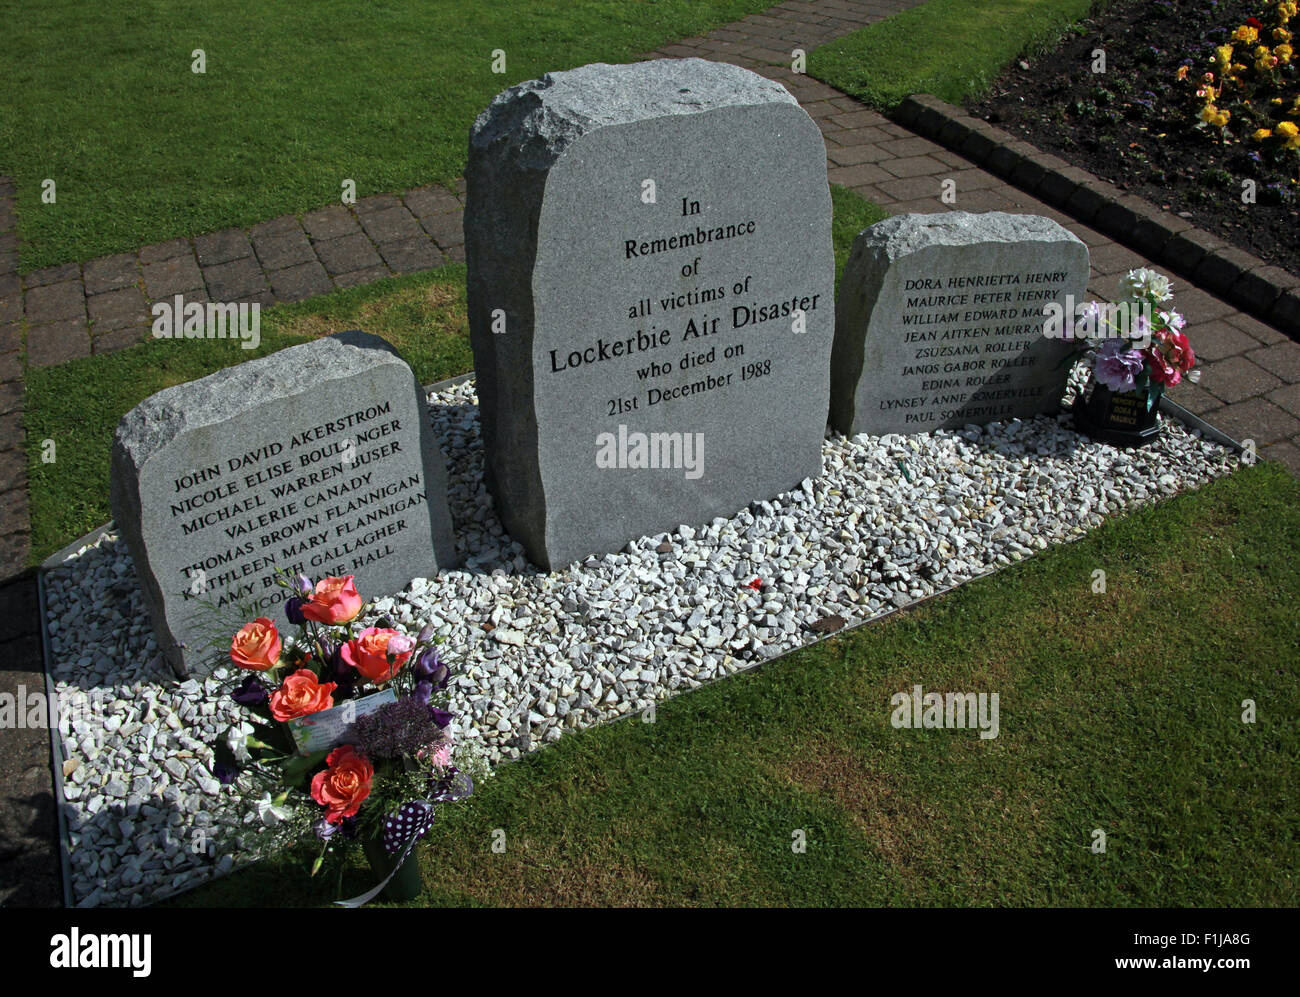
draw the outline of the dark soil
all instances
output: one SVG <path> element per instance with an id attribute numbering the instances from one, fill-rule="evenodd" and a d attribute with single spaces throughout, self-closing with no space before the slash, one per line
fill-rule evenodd
<path id="1" fill-rule="evenodd" d="M 1263 259 L 1300 274 L 1300 228 L 1297 224 L 1297 155 L 1252 156 L 1258 147 L 1251 143 L 1224 145 L 1197 128 L 1188 84 L 1177 82 L 1178 67 L 1191 59 L 1195 75 L 1209 69 L 1210 53 L 1252 14 L 1271 24 L 1265 15 L 1276 5 L 1256 0 L 1120 0 L 1069 34 L 1055 50 L 1012 65 L 994 84 L 987 97 L 972 104 L 971 113 L 1183 217 Z M 1256 181 L 1256 204 L 1242 203 L 1243 179 Z M 1094 49 L 1105 50 L 1105 73 L 1092 72 Z M 1300 17 L 1290 25 L 1300 35 Z"/>

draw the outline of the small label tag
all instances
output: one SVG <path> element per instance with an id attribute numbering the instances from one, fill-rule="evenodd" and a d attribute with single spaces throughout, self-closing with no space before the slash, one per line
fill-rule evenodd
<path id="1" fill-rule="evenodd" d="M 330 709 L 288 721 L 287 725 L 299 754 L 305 756 L 335 747 L 340 742 L 347 730 L 358 718 L 369 714 L 381 707 L 396 700 L 395 692 L 389 688 L 359 699 L 350 700 Z"/>

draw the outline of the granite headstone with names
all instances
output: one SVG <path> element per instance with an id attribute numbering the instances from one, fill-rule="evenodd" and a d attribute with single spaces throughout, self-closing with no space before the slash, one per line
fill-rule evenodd
<path id="1" fill-rule="evenodd" d="M 1055 301 L 1068 314 L 1084 300 L 1089 273 L 1088 249 L 1081 240 L 1050 218 L 1022 214 L 953 212 L 894 216 L 863 231 L 856 239 L 840 285 L 832 361 L 830 425 L 843 434 L 907 434 L 1056 412 L 1070 371 L 1062 361 L 1072 348 L 1068 340 L 1044 336 L 1045 308 Z"/>
<path id="2" fill-rule="evenodd" d="M 286 592 L 274 582 L 274 568 L 316 579 L 330 575 L 355 575 L 358 589 L 367 599 L 398 592 L 414 577 L 430 577 L 454 561 L 445 464 L 428 419 L 427 402 L 410 368 L 383 339 L 353 330 L 288 348 L 155 393 L 125 415 L 117 428 L 112 457 L 111 507 L 142 584 L 159 647 L 178 674 L 201 673 L 220 661 L 235 631 L 254 616 L 265 615 L 287 628 L 281 608 Z"/>
<path id="3" fill-rule="evenodd" d="M 752 501 L 768 499 L 821 472 L 833 314 L 831 210 L 822 136 L 785 88 L 739 67 L 689 59 L 584 67 L 515 86 L 495 98 L 471 130 L 465 223 L 469 313 L 489 486 L 506 529 L 546 569 L 621 548 L 635 538 L 734 514 Z"/>

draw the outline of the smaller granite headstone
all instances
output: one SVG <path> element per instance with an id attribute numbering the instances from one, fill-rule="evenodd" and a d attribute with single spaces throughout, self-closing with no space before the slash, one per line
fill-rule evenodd
<path id="1" fill-rule="evenodd" d="M 357 588 L 367 599 L 400 591 L 413 577 L 429 577 L 454 562 L 445 465 L 429 422 L 426 399 L 410 368 L 383 339 L 353 330 L 289 348 L 156 393 L 125 414 L 117 429 L 112 457 L 111 502 L 116 525 L 125 540 L 143 588 L 160 649 L 178 674 L 203 673 L 224 659 L 232 635 L 250 619 L 263 615 L 289 630 L 281 608 L 287 592 L 274 581 L 275 568 L 316 579 L 331 575 L 355 575 Z"/>
<path id="2" fill-rule="evenodd" d="M 914 433 L 1056 412 L 1069 375 L 1069 365 L 1061 363 L 1073 344 L 1043 335 L 1045 307 L 1054 301 L 1069 315 L 1083 302 L 1089 273 L 1088 247 L 1051 218 L 1021 214 L 954 212 L 898 215 L 860 232 L 844 272 L 837 301 L 831 377 L 830 426 L 845 435 Z"/>

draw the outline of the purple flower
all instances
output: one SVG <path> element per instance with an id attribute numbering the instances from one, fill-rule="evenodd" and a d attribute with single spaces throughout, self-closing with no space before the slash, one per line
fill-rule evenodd
<path id="1" fill-rule="evenodd" d="M 1099 350 L 1094 367 L 1094 375 L 1098 383 L 1117 393 L 1133 391 L 1136 387 L 1135 377 L 1142 372 L 1144 362 L 1141 354 L 1137 349 L 1132 349 L 1126 341 L 1119 339 L 1107 339 Z"/>
<path id="2" fill-rule="evenodd" d="M 418 680 L 426 680 L 430 682 L 433 689 L 438 690 L 445 689 L 449 679 L 449 669 L 441 659 L 437 648 L 429 648 L 418 657 L 413 667 L 413 672 Z"/>
<path id="3" fill-rule="evenodd" d="M 424 625 L 419 632 L 417 636 L 417 644 L 428 644 L 434 635 L 434 626 L 430 623 Z"/>
<path id="4" fill-rule="evenodd" d="M 305 576 L 300 574 L 295 577 L 293 584 L 294 590 L 304 597 L 309 596 L 314 592 L 314 588 L 313 583 Z"/>
<path id="5" fill-rule="evenodd" d="M 285 616 L 291 624 L 297 625 L 301 625 L 306 621 L 301 609 L 305 599 L 295 596 L 286 600 L 284 607 Z"/>
<path id="6" fill-rule="evenodd" d="M 322 659 L 324 666 L 338 687 L 338 692 L 342 698 L 352 694 L 361 677 L 356 668 L 345 660 L 341 653 L 342 645 L 335 647 L 326 642 L 322 642 Z"/>
<path id="7" fill-rule="evenodd" d="M 346 740 L 356 745 L 358 750 L 372 760 L 379 758 L 414 757 L 442 741 L 443 736 L 433 709 L 412 696 L 401 698 L 357 719 L 347 732 Z"/>
<path id="8" fill-rule="evenodd" d="M 454 713 L 435 707 L 430 707 L 430 714 L 435 724 L 440 728 L 444 728 L 448 725 L 455 715 Z"/>
<path id="9" fill-rule="evenodd" d="M 231 694 L 234 701 L 246 707 L 255 708 L 265 704 L 269 697 L 267 689 L 255 675 L 249 674 Z"/>
<path id="10" fill-rule="evenodd" d="M 213 773 L 219 782 L 224 785 L 228 785 L 233 783 L 237 780 L 239 769 L 235 766 L 219 760 L 213 764 Z"/>
<path id="11" fill-rule="evenodd" d="M 322 817 L 313 824 L 313 830 L 321 841 L 330 841 L 335 834 L 339 834 L 344 838 L 352 839 L 356 836 L 357 817 L 345 818 L 338 823 L 331 823 Z"/>
<path id="12" fill-rule="evenodd" d="M 426 706 L 430 703 L 434 690 L 433 683 L 426 679 L 422 679 L 416 683 L 411 697 L 421 704 Z"/>

